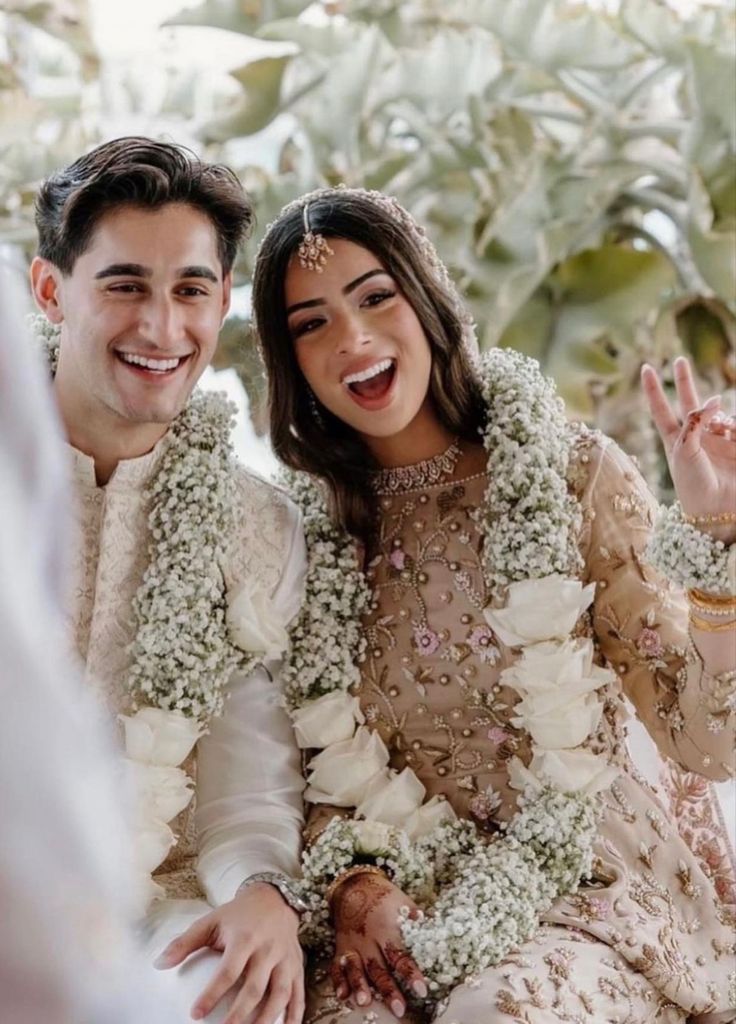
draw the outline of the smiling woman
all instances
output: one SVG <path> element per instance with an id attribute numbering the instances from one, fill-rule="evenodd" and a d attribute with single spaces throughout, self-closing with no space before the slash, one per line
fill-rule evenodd
<path id="1" fill-rule="evenodd" d="M 298 203 L 272 227 L 261 249 L 254 278 L 253 300 L 272 392 L 271 439 L 276 455 L 289 465 L 324 473 L 334 482 L 335 502 L 350 531 L 362 535 L 369 523 L 370 472 L 380 465 L 400 464 L 409 452 L 419 460 L 459 437 L 474 441 L 481 425 L 481 399 L 470 369 L 470 328 L 467 314 L 439 280 L 429 252 L 421 262 L 416 259 L 414 242 L 401 218 L 401 208 L 390 198 L 338 189 L 339 203 L 329 195 L 310 204 L 310 227 L 314 233 L 329 223 L 331 256 L 317 274 L 297 255 L 304 233 L 302 204 Z M 302 373 L 310 388 L 301 388 Z"/>
<path id="2" fill-rule="evenodd" d="M 636 1020 L 638 1024 L 730 1021 L 728 916 L 702 858 L 688 846 L 626 757 L 624 692 L 663 754 L 707 778 L 734 774 L 733 646 L 724 637 L 736 628 L 736 599 L 726 569 L 733 561 L 734 445 L 724 420 L 716 427 L 717 399 L 701 406 L 685 359 L 675 365 L 685 425 L 676 417 L 650 370 L 643 379 L 655 423 L 666 442 L 675 487 L 693 535 L 671 536 L 633 463 L 604 436 L 568 421 L 552 383 L 521 353 L 499 347 L 473 360 L 474 335 L 455 289 L 420 227 L 388 196 L 339 186 L 315 192 L 288 206 L 269 228 L 255 266 L 253 300 L 271 385 L 273 441 L 292 472 L 286 476 L 303 511 L 310 555 L 305 606 L 293 630 L 285 693 L 299 743 L 306 749 L 308 817 L 303 887 L 311 909 L 301 933 L 313 952 L 306 1022 L 409 1019 L 414 1024 Z M 686 539 L 692 569 L 690 631 L 684 598 L 653 566 L 672 572 Z M 332 254 L 315 264 L 311 248 Z M 704 553 L 718 569 L 704 572 Z"/>

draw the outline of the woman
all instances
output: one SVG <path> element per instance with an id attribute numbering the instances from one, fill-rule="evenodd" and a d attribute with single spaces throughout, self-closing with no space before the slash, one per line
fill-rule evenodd
<path id="1" fill-rule="evenodd" d="M 315 192 L 290 205 L 267 231 L 254 272 L 253 306 L 270 381 L 272 442 L 294 477 L 311 547 L 307 602 L 295 632 L 287 694 L 299 744 L 312 752 L 307 794 L 311 807 L 304 877 L 313 905 L 303 927 L 308 942 L 332 957 L 313 972 L 307 1022 L 370 1021 L 508 1022 L 732 1020 L 733 932 L 708 877 L 626 755 L 624 693 L 664 754 L 711 779 L 733 774 L 735 598 L 732 578 L 736 529 L 736 423 L 720 415 L 718 399 L 700 405 L 686 361 L 675 364 L 684 424 L 679 424 L 652 369 L 642 379 L 681 503 L 659 528 L 649 555 L 689 589 L 689 627 L 684 595 L 645 561 L 657 505 L 630 460 L 602 435 L 566 424 L 557 400 L 530 360 L 500 349 L 477 361 L 471 323 L 437 255 L 419 227 L 395 201 L 376 193 L 340 188 Z M 417 904 L 435 915 L 417 920 Z"/>

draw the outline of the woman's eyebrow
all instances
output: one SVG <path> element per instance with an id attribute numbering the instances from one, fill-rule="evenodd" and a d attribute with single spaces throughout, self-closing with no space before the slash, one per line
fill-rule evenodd
<path id="1" fill-rule="evenodd" d="M 380 267 L 366 272 L 355 279 L 345 286 L 342 290 L 343 294 L 348 295 L 364 282 L 374 276 L 388 273 Z M 326 298 L 319 297 L 294 304 L 288 307 L 286 312 L 287 316 L 300 309 L 317 307 L 326 303 Z"/>

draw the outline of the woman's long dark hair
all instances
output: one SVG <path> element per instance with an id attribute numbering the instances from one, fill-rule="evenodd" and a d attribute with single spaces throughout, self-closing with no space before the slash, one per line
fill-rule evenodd
<path id="1" fill-rule="evenodd" d="M 268 377 L 271 440 L 276 455 L 289 467 L 311 473 L 326 482 L 331 493 L 336 520 L 354 536 L 366 541 L 374 521 L 374 501 L 369 482 L 370 472 L 377 468 L 373 455 L 355 431 L 332 414 L 314 398 L 298 365 L 286 315 L 285 278 L 289 261 L 304 237 L 303 210 L 297 206 L 286 211 L 269 229 L 257 259 L 253 282 L 253 310 Z M 431 348 L 430 395 L 439 421 L 452 433 L 477 442 L 482 419 L 482 403 L 479 385 L 463 341 L 463 321 L 450 292 L 438 280 L 412 232 L 407 232 L 389 212 L 363 192 L 336 190 L 310 201 L 308 215 L 311 230 L 324 236 L 348 240 L 372 252 L 390 274 L 416 314 Z"/>

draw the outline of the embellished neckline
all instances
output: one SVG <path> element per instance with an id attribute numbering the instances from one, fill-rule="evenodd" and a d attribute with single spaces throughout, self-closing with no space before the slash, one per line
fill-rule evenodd
<path id="1" fill-rule="evenodd" d="M 372 472 L 370 481 L 373 492 L 378 495 L 387 496 L 434 486 L 449 478 L 454 472 L 461 454 L 460 439 L 456 437 L 446 450 L 430 458 L 411 465 L 385 468 Z"/>

